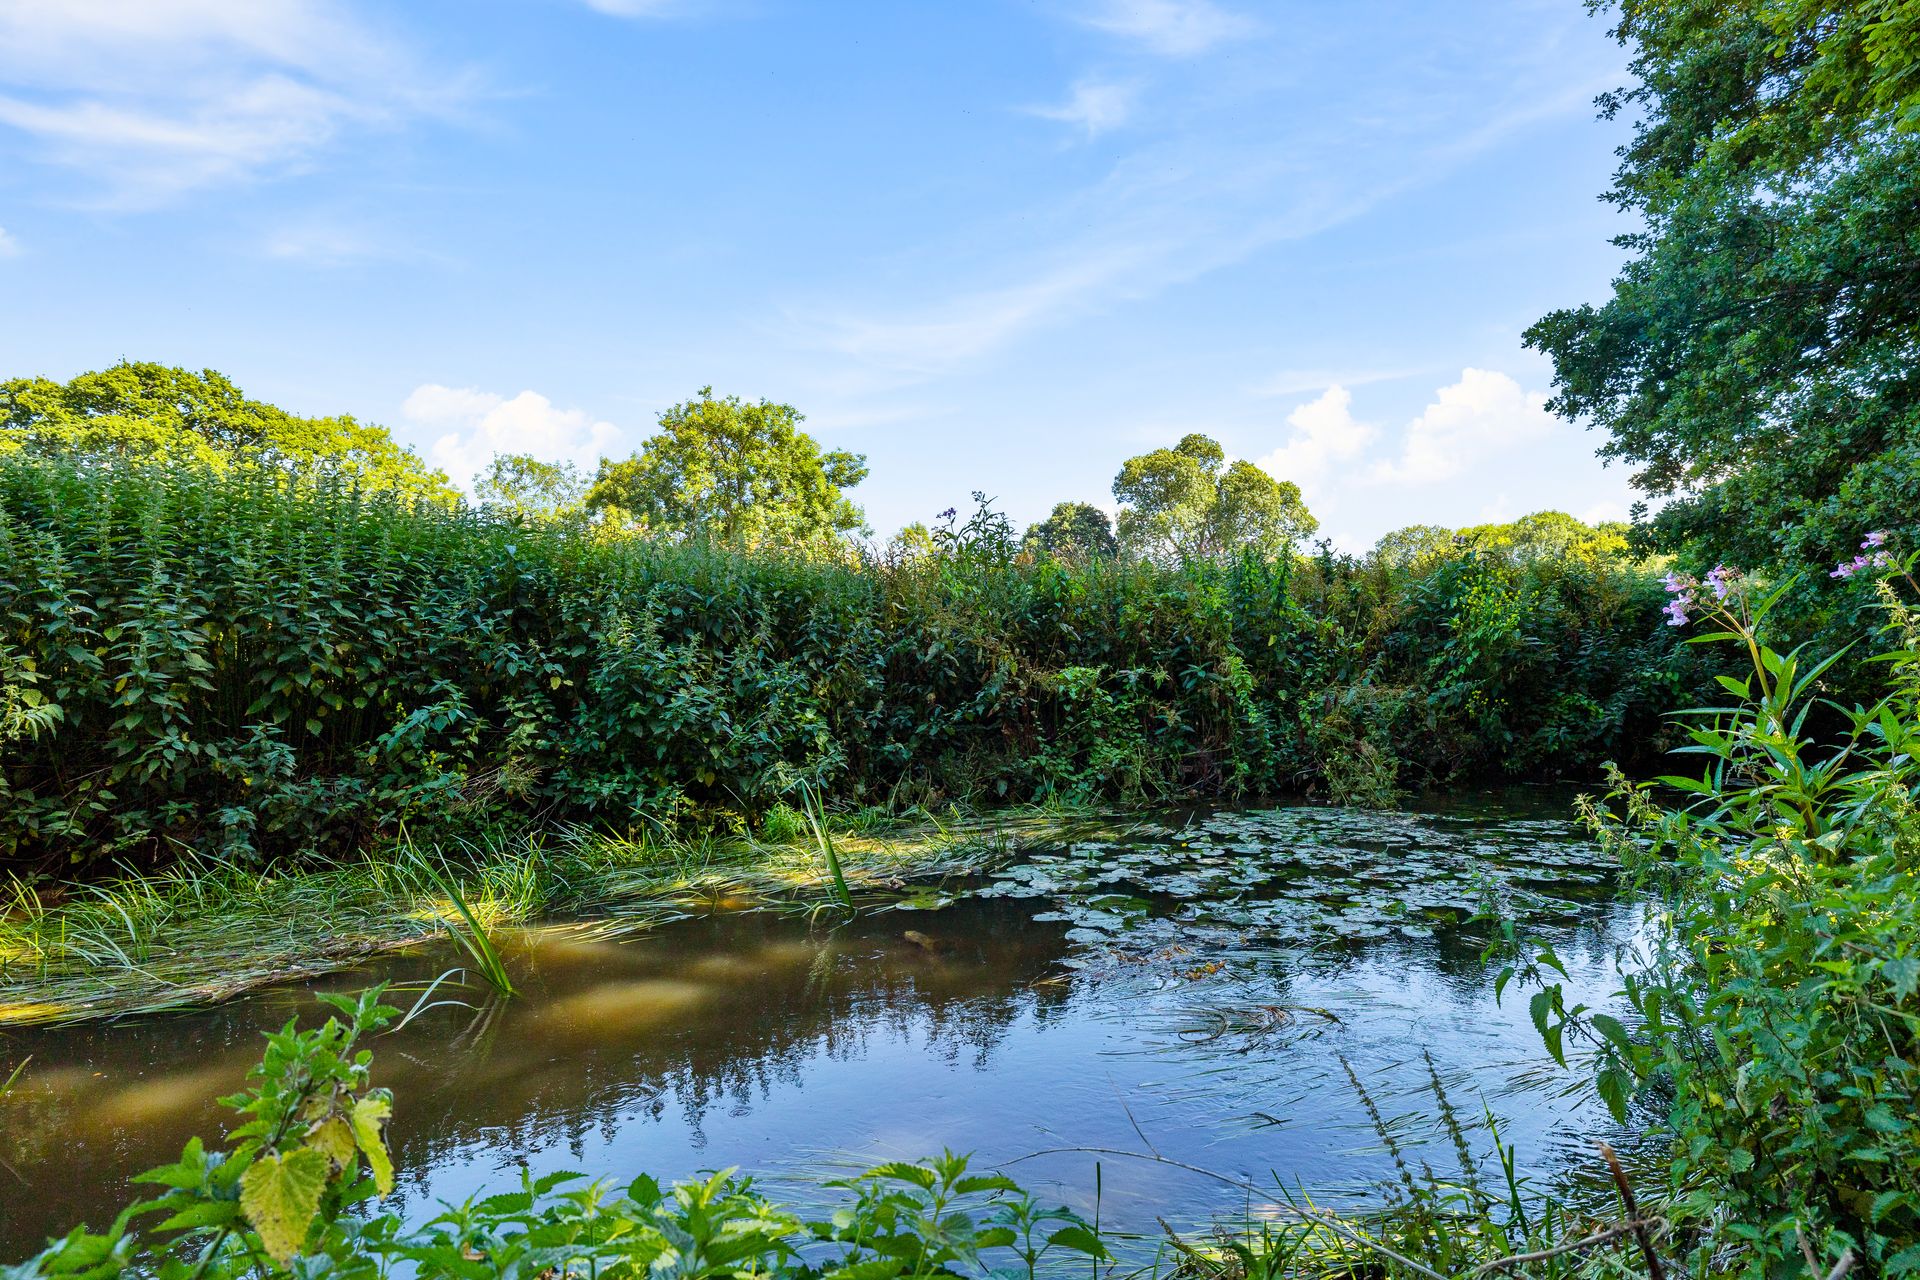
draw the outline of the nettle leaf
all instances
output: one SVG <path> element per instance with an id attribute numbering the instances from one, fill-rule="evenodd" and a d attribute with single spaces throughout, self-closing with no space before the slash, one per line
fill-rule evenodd
<path id="1" fill-rule="evenodd" d="M 391 1095 L 383 1090 L 376 1090 L 356 1101 L 349 1119 L 354 1138 L 360 1150 L 367 1158 L 376 1186 L 383 1197 L 394 1188 L 394 1169 L 384 1138 L 384 1126 L 392 1111 Z"/>
<path id="2" fill-rule="evenodd" d="M 1099 1236 L 1088 1227 L 1076 1224 L 1063 1227 L 1050 1234 L 1047 1239 L 1048 1246 L 1066 1249 L 1097 1259 L 1104 1259 L 1110 1256 Z"/>
<path id="3" fill-rule="evenodd" d="M 1920 958 L 1902 957 L 1882 961 L 1880 967 L 1882 974 L 1894 987 L 1897 996 L 1901 999 L 1911 998 L 1920 986 Z"/>
<path id="4" fill-rule="evenodd" d="M 339 1116 L 331 1116 L 307 1134 L 306 1146 L 324 1152 L 329 1158 L 334 1168 L 343 1170 L 348 1168 L 355 1162 L 357 1150 L 355 1135 L 346 1120 Z"/>
<path id="5" fill-rule="evenodd" d="M 332 1167 L 327 1154 L 309 1146 L 284 1155 L 271 1155 L 258 1160 L 242 1176 L 240 1201 L 244 1213 L 271 1257 L 284 1264 L 300 1250 L 315 1216 Z"/>

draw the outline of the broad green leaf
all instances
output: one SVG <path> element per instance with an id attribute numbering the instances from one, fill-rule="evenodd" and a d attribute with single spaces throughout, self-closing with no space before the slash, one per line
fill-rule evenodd
<path id="1" fill-rule="evenodd" d="M 240 1206 L 271 1257 L 284 1264 L 298 1252 L 317 1212 L 331 1166 L 326 1154 L 309 1146 L 283 1155 L 276 1154 L 257 1159 L 241 1178 Z"/>

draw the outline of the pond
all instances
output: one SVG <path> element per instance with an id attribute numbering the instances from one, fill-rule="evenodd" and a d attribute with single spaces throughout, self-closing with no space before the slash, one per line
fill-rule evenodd
<path id="1" fill-rule="evenodd" d="M 1546 1062 L 1520 996 L 1495 1002 L 1492 973 L 1457 921 L 1489 893 L 1528 913 L 1559 948 L 1580 998 L 1605 998 L 1615 948 L 1633 940 L 1641 912 L 1618 899 L 1558 792 L 1392 815 L 1310 807 L 1171 816 L 1121 838 L 1043 851 L 989 876 L 843 922 L 822 916 L 727 910 L 615 941 L 559 926 L 514 937 L 508 956 L 523 994 L 432 1010 L 374 1043 L 376 1080 L 397 1093 L 393 1139 L 409 1212 L 512 1180 L 519 1166 L 670 1178 L 736 1165 L 803 1209 L 815 1179 L 953 1147 L 1012 1173 L 1047 1198 L 1093 1213 L 1098 1160 L 1102 1223 L 1149 1239 L 1161 1217 L 1182 1228 L 1259 1211 L 1283 1186 L 1323 1204 L 1367 1203 L 1393 1163 L 1355 1079 L 1410 1160 L 1457 1177 L 1458 1154 L 1435 1097 L 1442 1090 L 1477 1161 L 1490 1156 L 1489 1115 L 1528 1168 L 1546 1175 L 1591 1164 L 1592 1138 L 1625 1139 L 1592 1104 L 1562 1096 L 1570 1078 Z M 312 983 L 263 991 L 212 1010 L 135 1022 L 14 1033 L 3 1059 L 34 1058 L 14 1095 L 0 1102 L 0 1260 L 18 1259 L 79 1220 L 103 1225 L 128 1198 L 127 1175 L 173 1157 L 191 1134 L 217 1135 L 226 1117 L 212 1099 L 239 1086 L 264 1029 L 316 1013 L 313 991 L 428 980 L 459 960 L 431 947 Z M 1068 1147 L 1152 1154 L 1270 1187 L 1261 1199 L 1171 1165 Z"/>

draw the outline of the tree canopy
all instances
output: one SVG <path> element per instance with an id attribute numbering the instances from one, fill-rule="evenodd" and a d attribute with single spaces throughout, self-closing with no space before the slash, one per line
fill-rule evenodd
<path id="1" fill-rule="evenodd" d="M 1174 448 L 1164 448 L 1127 460 L 1113 483 L 1113 495 L 1124 505 L 1119 518 L 1119 543 L 1129 554 L 1171 563 L 1224 559 L 1248 551 L 1267 560 L 1281 555 L 1318 529 L 1318 522 L 1306 508 L 1296 483 L 1279 481 L 1248 461 L 1227 462 L 1220 444 L 1201 434 L 1188 434 Z"/>
<path id="2" fill-rule="evenodd" d="M 1058 559 L 1080 561 L 1099 558 L 1112 558 L 1117 552 L 1117 543 L 1110 520 L 1105 512 L 1089 503 L 1072 501 L 1057 503 L 1047 518 L 1029 527 L 1023 539 L 1023 549 Z"/>
<path id="3" fill-rule="evenodd" d="M 1602 427 L 1611 435 L 1601 454 L 1638 466 L 1635 482 L 1649 497 L 1670 499 L 1648 527 L 1657 545 L 1703 559 L 1788 566 L 1834 559 L 1869 528 L 1915 529 L 1920 508 L 1920 5 L 1911 0 L 1623 0 L 1614 34 L 1631 49 L 1636 86 L 1601 98 L 1602 115 L 1638 117 L 1607 199 L 1642 223 L 1617 242 L 1632 253 L 1604 304 L 1558 310 L 1535 323 L 1526 337 L 1556 362 L 1556 410 Z"/>
<path id="4" fill-rule="evenodd" d="M 63 384 L 44 378 L 18 378 L 0 383 L 0 449 L 50 453 L 83 453 L 199 462 L 218 470 L 243 462 L 349 476 L 370 489 L 441 502 L 456 498 L 444 474 L 427 467 L 411 450 L 395 442 L 385 428 L 359 422 L 347 415 L 309 419 L 249 398 L 227 377 L 210 369 L 199 373 L 152 363 L 123 362 L 103 371 L 84 373 Z"/>
<path id="5" fill-rule="evenodd" d="M 814 439 L 798 429 L 803 417 L 791 406 L 764 400 L 753 404 L 734 396 L 716 398 L 707 386 L 696 397 L 662 412 L 659 432 L 628 460 L 603 460 L 585 501 L 590 508 L 650 532 L 734 542 L 801 541 L 862 530 L 865 518 L 843 492 L 858 485 L 868 474 L 864 456 L 839 450 L 822 453 Z"/>
<path id="6" fill-rule="evenodd" d="M 554 518 L 579 510 L 584 502 L 589 483 L 574 464 L 548 462 L 527 454 L 497 454 L 475 482 L 475 495 L 484 504 L 539 518 Z"/>

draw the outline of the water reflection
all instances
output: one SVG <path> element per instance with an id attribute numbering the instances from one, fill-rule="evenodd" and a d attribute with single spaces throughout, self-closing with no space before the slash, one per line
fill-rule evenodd
<path id="1" fill-rule="evenodd" d="M 1270 930 L 1196 919 L 1144 946 L 1119 946 L 1078 920 L 1035 921 L 1040 903 L 985 899 L 936 913 L 867 915 L 839 929 L 771 914 L 723 914 L 615 943 L 558 930 L 516 939 L 508 958 L 525 991 L 518 999 L 434 1010 L 374 1044 L 377 1080 L 398 1094 L 393 1136 L 408 1210 L 501 1182 L 516 1165 L 673 1177 L 738 1164 L 803 1204 L 813 1176 L 948 1147 L 976 1150 L 988 1166 L 1054 1146 L 1143 1149 L 1269 1185 L 1273 1174 L 1324 1199 L 1364 1193 L 1388 1162 L 1345 1073 L 1349 1062 L 1416 1156 L 1444 1168 L 1453 1148 L 1429 1121 L 1436 1075 L 1464 1118 L 1492 1109 L 1532 1165 L 1544 1168 L 1605 1127 L 1600 1116 L 1557 1097 L 1521 1002 L 1497 1007 L 1475 943 L 1448 934 L 1370 938 L 1333 947 L 1283 945 Z M 238 1087 L 266 1029 L 314 1012 L 313 989 L 351 990 L 379 977 L 423 982 L 454 960 L 430 952 L 194 1014 L 136 1024 L 14 1034 L 3 1056 L 36 1055 L 0 1120 L 0 1258 L 16 1258 L 79 1219 L 102 1224 L 127 1200 L 126 1175 L 175 1156 L 188 1135 L 218 1133 L 226 1119 L 211 1099 Z M 1104 1160 L 1104 1221 L 1151 1233 L 1157 1216 L 1188 1223 L 1250 1208 L 1218 1185 L 1161 1167 Z M 1603 904 L 1555 929 L 1581 998 L 1604 995 L 1611 950 L 1634 925 L 1630 908 Z M 1020 1176 L 1078 1208 L 1090 1209 L 1094 1156 L 1069 1152 L 1019 1164 Z M 1160 902 L 1144 914 L 1169 919 L 1178 906 Z"/>

